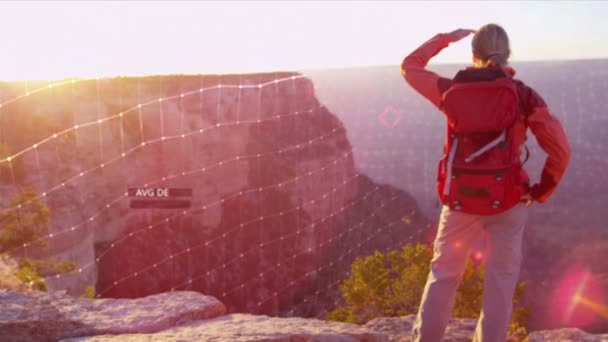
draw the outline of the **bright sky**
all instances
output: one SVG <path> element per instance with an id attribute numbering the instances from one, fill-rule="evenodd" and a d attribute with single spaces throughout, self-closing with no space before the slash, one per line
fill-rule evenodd
<path id="1" fill-rule="evenodd" d="M 436 33 L 461 28 L 477 28 L 486 23 L 495 22 L 506 28 L 511 40 L 512 61 L 608 58 L 608 2 L 558 1 L 485 2 L 341 1 L 336 2 L 292 1 L 241 2 L 233 1 L 146 2 L 138 1 L 112 2 L 70 2 L 0 2 L 0 80 L 51 79 L 78 77 L 180 73 L 232 73 L 377 65 L 398 65 L 405 55 Z M 468 62 L 470 58 L 470 37 L 443 51 L 432 63 Z"/>

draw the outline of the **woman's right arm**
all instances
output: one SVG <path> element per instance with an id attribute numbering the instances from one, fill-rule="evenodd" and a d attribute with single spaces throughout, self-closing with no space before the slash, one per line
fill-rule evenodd
<path id="1" fill-rule="evenodd" d="M 407 83 L 436 106 L 439 107 L 441 102 L 441 95 L 440 88 L 446 88 L 452 83 L 450 79 L 441 77 L 433 72 L 425 69 L 430 59 L 436 55 L 452 42 L 456 42 L 474 32 L 471 30 L 460 29 L 449 33 L 439 33 L 427 41 L 403 59 L 401 66 L 401 72 Z"/>

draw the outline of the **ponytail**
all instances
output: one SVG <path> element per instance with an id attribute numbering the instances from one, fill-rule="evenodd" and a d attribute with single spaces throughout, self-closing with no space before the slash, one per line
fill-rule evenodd
<path id="1" fill-rule="evenodd" d="M 510 56 L 509 40 L 505 30 L 497 24 L 487 24 L 476 31 L 472 41 L 472 48 L 475 58 L 476 65 L 481 66 L 487 66 L 491 64 L 499 65 L 503 66 L 508 64 L 508 60 Z"/>

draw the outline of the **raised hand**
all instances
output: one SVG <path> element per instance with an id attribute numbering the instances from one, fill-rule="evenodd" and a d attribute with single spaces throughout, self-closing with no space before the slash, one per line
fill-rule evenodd
<path id="1" fill-rule="evenodd" d="M 475 30 L 467 29 L 457 29 L 447 34 L 450 40 L 450 42 L 456 42 L 466 37 L 470 34 L 475 33 Z"/>

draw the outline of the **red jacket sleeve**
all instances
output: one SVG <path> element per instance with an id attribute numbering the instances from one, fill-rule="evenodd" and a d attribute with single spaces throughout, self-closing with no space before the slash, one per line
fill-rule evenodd
<path id="1" fill-rule="evenodd" d="M 409 55 L 405 57 L 401 65 L 401 72 L 407 83 L 423 96 L 433 103 L 435 106 L 439 107 L 441 100 L 441 93 L 440 88 L 446 88 L 452 80 L 440 76 L 432 72 L 425 69 L 430 59 L 439 53 L 443 49 L 449 45 L 449 39 L 446 34 L 439 33 L 424 43 Z"/>
<path id="2" fill-rule="evenodd" d="M 553 194 L 561 180 L 568 166 L 571 156 L 571 149 L 567 138 L 563 128 L 559 120 L 550 113 L 547 106 L 542 98 L 532 89 L 528 87 L 527 112 L 527 120 L 528 126 L 537 139 L 539 145 L 547 154 L 547 156 L 541 176 L 540 182 L 534 185 L 531 190 L 531 196 L 538 202 L 543 203 Z"/>

